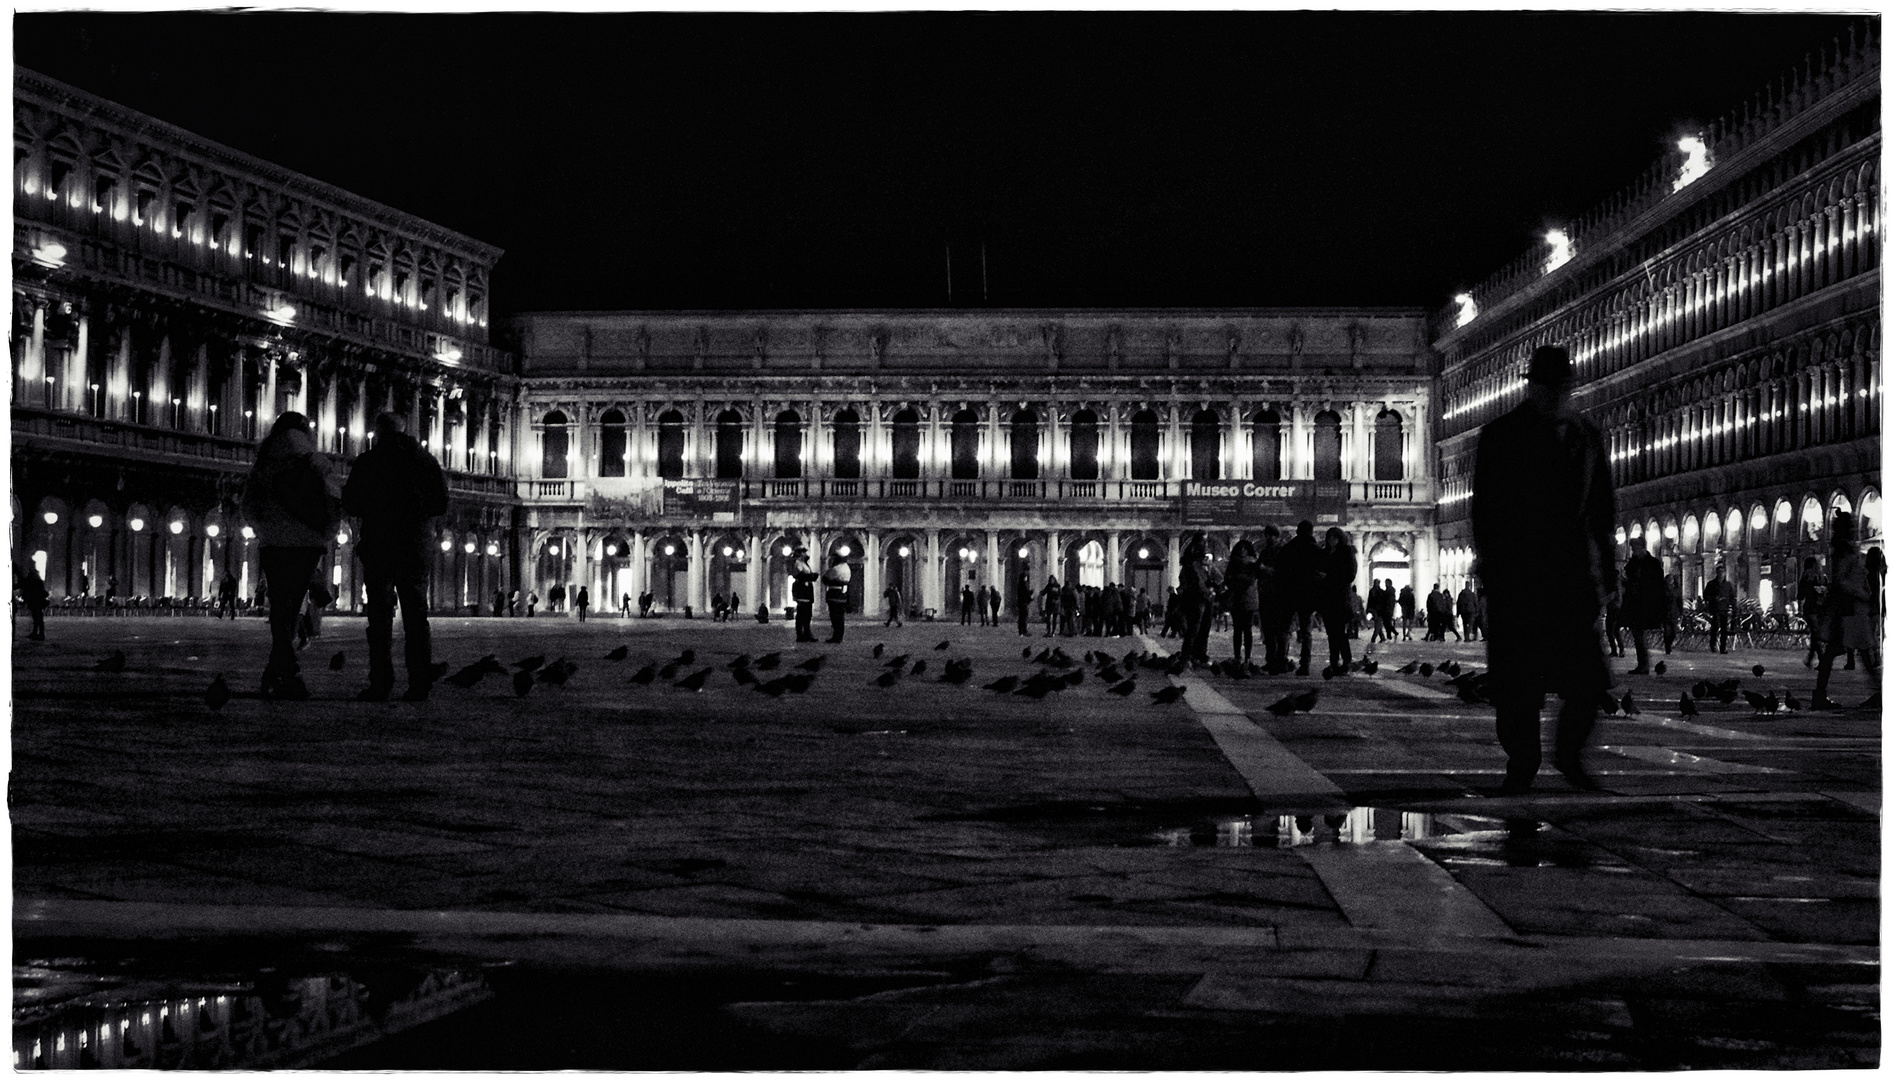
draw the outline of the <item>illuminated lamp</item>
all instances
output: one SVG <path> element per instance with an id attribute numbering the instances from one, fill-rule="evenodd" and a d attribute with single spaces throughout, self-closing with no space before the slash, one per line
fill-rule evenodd
<path id="1" fill-rule="evenodd" d="M 1545 273 L 1549 273 L 1570 260 L 1572 256 L 1572 244 L 1568 234 L 1561 229 L 1554 228 L 1547 231 L 1545 238 L 1551 249 L 1545 265 Z"/>
<path id="2" fill-rule="evenodd" d="M 221 530 L 219 525 L 213 523 L 206 526 L 205 531 L 207 536 L 214 538 L 220 534 Z"/>
<path id="3" fill-rule="evenodd" d="M 1463 327 L 1478 317 L 1478 307 L 1469 293 L 1462 293 L 1454 296 L 1454 302 L 1460 306 L 1455 321 L 1455 327 Z"/>
<path id="4" fill-rule="evenodd" d="M 722 555 L 725 557 L 731 557 L 734 552 L 732 547 L 725 545 L 721 550 Z"/>
<path id="5" fill-rule="evenodd" d="M 64 245 L 54 240 L 46 240 L 31 250 L 31 256 L 34 261 L 44 266 L 56 268 L 63 266 L 67 251 Z"/>
<path id="6" fill-rule="evenodd" d="M 141 518 L 132 518 L 129 523 L 131 530 L 135 532 L 141 532 L 145 525 L 145 521 Z"/>
<path id="7" fill-rule="evenodd" d="M 497 556 L 499 553 L 499 546 L 495 543 L 491 542 L 486 546 L 485 553 L 489 556 Z"/>
<path id="8" fill-rule="evenodd" d="M 845 558 L 851 554 L 851 548 L 847 545 L 843 544 L 837 548 L 837 554 Z"/>
<path id="9" fill-rule="evenodd" d="M 252 527 L 246 525 L 241 528 L 241 535 L 246 540 L 254 539 L 255 533 Z"/>
<path id="10" fill-rule="evenodd" d="M 907 558 L 910 554 L 910 548 L 904 545 L 898 548 L 897 553 L 901 558 Z"/>
<path id="11" fill-rule="evenodd" d="M 463 546 L 463 551 L 467 554 L 472 555 L 477 549 L 477 544 L 473 541 L 466 541 Z"/>
<path id="12" fill-rule="evenodd" d="M 1710 170 L 1709 149 L 1704 139 L 1699 134 L 1682 137 L 1678 142 L 1676 147 L 1687 156 L 1677 178 L 1673 183 L 1672 191 L 1678 191 L 1703 176 Z"/>
<path id="13" fill-rule="evenodd" d="M 618 552 L 617 544 L 607 544 L 605 550 L 607 556 L 615 556 Z"/>
<path id="14" fill-rule="evenodd" d="M 1662 531 L 1663 535 L 1666 539 L 1674 541 L 1678 538 L 1679 532 L 1677 525 L 1671 523 L 1664 526 Z"/>
<path id="15" fill-rule="evenodd" d="M 557 544 L 552 544 L 547 547 L 548 554 L 556 556 L 560 554 L 560 546 Z"/>
<path id="16" fill-rule="evenodd" d="M 43 516 L 45 523 L 49 525 L 54 525 L 59 521 L 59 516 L 56 512 L 46 511 Z"/>
<path id="17" fill-rule="evenodd" d="M 440 543 L 440 549 L 444 552 L 449 552 L 452 548 L 452 541 L 449 539 L 443 539 Z"/>
<path id="18" fill-rule="evenodd" d="M 674 545 L 666 544 L 663 548 L 664 555 L 669 556 L 673 556 L 675 553 L 675 549 Z"/>
<path id="19" fill-rule="evenodd" d="M 1024 547 L 1018 548 L 1018 558 L 1029 558 L 1029 549 Z"/>
<path id="20" fill-rule="evenodd" d="M 793 554 L 793 548 L 789 545 L 784 545 L 781 550 L 782 555 L 786 557 Z"/>
<path id="21" fill-rule="evenodd" d="M 1138 551 L 1138 559 L 1149 559 L 1149 552 L 1147 548 L 1140 548 Z"/>
<path id="22" fill-rule="evenodd" d="M 350 539 L 350 533 L 345 529 L 340 529 L 337 534 L 337 542 L 340 544 L 347 544 Z"/>
<path id="23" fill-rule="evenodd" d="M 181 534 L 184 529 L 184 522 L 175 520 L 170 522 L 168 528 L 171 534 L 176 535 Z"/>

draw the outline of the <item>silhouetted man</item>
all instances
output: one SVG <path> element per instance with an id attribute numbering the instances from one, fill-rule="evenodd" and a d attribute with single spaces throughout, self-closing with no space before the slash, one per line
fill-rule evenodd
<path id="1" fill-rule="evenodd" d="M 848 605 L 852 573 L 844 555 L 832 554 L 830 566 L 821 576 L 825 597 L 831 621 L 831 636 L 826 642 L 833 644 L 842 643 L 845 629 L 845 616 Z"/>
<path id="2" fill-rule="evenodd" d="M 1296 673 L 1304 676 L 1308 674 L 1312 643 L 1311 621 L 1317 605 L 1319 580 L 1323 559 L 1322 550 L 1313 537 L 1313 523 L 1307 519 L 1298 523 L 1296 535 L 1282 547 L 1276 561 L 1278 586 L 1284 602 L 1294 618 L 1300 651 L 1300 661 Z"/>
<path id="3" fill-rule="evenodd" d="M 1710 616 L 1710 644 L 1712 652 L 1728 653 L 1731 628 L 1736 601 L 1736 593 L 1733 585 L 1726 579 L 1726 567 L 1718 564 L 1715 578 L 1704 588 L 1703 604 Z"/>
<path id="4" fill-rule="evenodd" d="M 1533 352 L 1524 403 L 1481 429 L 1477 450 L 1471 512 L 1479 575 L 1486 588 L 1490 696 L 1497 710 L 1497 736 L 1508 757 L 1502 795 L 1528 791 L 1542 761 L 1538 718 L 1548 691 L 1563 698 L 1557 725 L 1555 765 L 1576 787 L 1595 788 L 1582 763 L 1582 751 L 1594 725 L 1598 701 L 1611 682 L 1598 621 L 1614 585 L 1614 496 L 1606 444 L 1598 427 L 1578 414 L 1571 402 L 1572 374 L 1568 350 L 1544 345 Z"/>
<path id="5" fill-rule="evenodd" d="M 369 685 L 357 698 L 364 701 L 387 701 L 395 678 L 391 653 L 394 609 L 398 598 L 403 623 L 408 689 L 402 700 L 425 701 L 434 678 L 426 603 L 429 520 L 446 512 L 449 498 L 441 468 L 433 456 L 405 431 L 400 416 L 385 412 L 375 419 L 375 445 L 357 457 L 342 493 L 345 512 L 360 519 L 357 557 L 362 565 L 367 596 L 366 615 L 369 652 Z"/>
<path id="6" fill-rule="evenodd" d="M 1648 552 L 1645 539 L 1639 537 L 1631 541 L 1632 555 L 1625 565 L 1622 576 L 1622 600 L 1623 620 L 1630 631 L 1636 653 L 1636 665 L 1629 674 L 1646 674 L 1650 671 L 1647 632 L 1660 629 L 1667 614 L 1668 599 L 1661 561 Z"/>

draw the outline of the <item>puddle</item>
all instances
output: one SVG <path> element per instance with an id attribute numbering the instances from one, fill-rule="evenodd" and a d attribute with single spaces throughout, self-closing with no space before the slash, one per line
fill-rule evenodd
<path id="1" fill-rule="evenodd" d="M 447 1015 L 491 997 L 483 974 L 463 970 L 393 967 L 354 972 L 260 969 L 247 974 L 170 977 L 80 960 L 58 959 L 21 963 L 14 968 L 14 1069 L 278 1069 L 311 1067 L 338 1054 Z"/>
<path id="2" fill-rule="evenodd" d="M 1509 836 L 1509 823 L 1500 819 L 1461 814 L 1419 813 L 1388 808 L 1358 807 L 1339 812 L 1316 814 L 1247 815 L 1190 825 L 1158 829 L 1151 837 L 1156 844 L 1180 847 L 1270 847 L 1285 848 L 1324 844 L 1362 844 L 1378 842 L 1408 842 L 1447 836 L 1496 833 Z"/>

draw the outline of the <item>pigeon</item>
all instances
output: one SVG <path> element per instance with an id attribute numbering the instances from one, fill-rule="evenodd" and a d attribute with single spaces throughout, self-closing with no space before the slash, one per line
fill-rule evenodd
<path id="1" fill-rule="evenodd" d="M 736 682 L 740 685 L 744 685 L 755 684 L 758 680 L 757 676 L 746 666 L 734 670 L 732 674 Z"/>
<path id="2" fill-rule="evenodd" d="M 1185 692 L 1185 688 L 1181 686 L 1169 686 L 1151 693 L 1153 703 L 1161 705 L 1171 704 L 1181 699 Z"/>
<path id="3" fill-rule="evenodd" d="M 120 673 L 126 668 L 126 654 L 122 651 L 115 650 L 112 654 L 96 663 L 93 668 L 94 671 L 110 673 Z"/>
<path id="4" fill-rule="evenodd" d="M 1764 677 L 1765 673 L 1764 665 L 1757 663 L 1751 669 L 1756 678 L 1760 678 Z"/>
<path id="5" fill-rule="evenodd" d="M 561 686 L 578 670 L 578 665 L 561 658 L 541 669 L 538 676 L 539 681 L 550 685 Z"/>
<path id="6" fill-rule="evenodd" d="M 680 653 L 676 660 L 680 665 L 689 665 L 694 663 L 695 657 L 694 649 L 687 648 Z"/>
<path id="7" fill-rule="evenodd" d="M 609 661 L 618 662 L 623 661 L 628 655 L 628 646 L 624 645 L 619 645 L 606 654 L 604 658 Z"/>
<path id="8" fill-rule="evenodd" d="M 231 691 L 221 673 L 216 675 L 204 694 L 205 705 L 213 712 L 219 711 L 232 697 Z"/>
<path id="9" fill-rule="evenodd" d="M 817 655 L 794 666 L 798 669 L 811 673 L 818 672 L 824 663 L 826 658 L 825 655 Z"/>
<path id="10" fill-rule="evenodd" d="M 1033 659 L 1035 663 L 1046 664 L 1050 663 L 1054 651 L 1050 647 L 1046 647 Z"/>
<path id="11" fill-rule="evenodd" d="M 1440 666 L 1439 670 L 1451 676 L 1456 677 L 1461 673 L 1461 665 L 1456 661 L 1451 661 Z"/>
<path id="12" fill-rule="evenodd" d="M 1126 678 L 1121 681 L 1109 687 L 1107 693 L 1121 697 L 1128 697 L 1137 690 L 1135 678 Z"/>
<path id="13" fill-rule="evenodd" d="M 653 663 L 645 666 L 631 676 L 630 681 L 635 684 L 642 685 L 650 685 L 657 676 L 657 666 Z"/>
<path id="14" fill-rule="evenodd" d="M 740 654 L 726 665 L 731 671 L 745 669 L 750 666 L 752 658 L 747 654 Z"/>
<path id="15" fill-rule="evenodd" d="M 1076 686 L 1083 683 L 1085 676 L 1085 671 L 1081 668 L 1075 668 L 1067 673 L 1062 680 L 1067 686 Z"/>
<path id="16" fill-rule="evenodd" d="M 673 683 L 674 687 L 700 693 L 713 669 L 706 667 Z"/>
<path id="17" fill-rule="evenodd" d="M 1679 710 L 1682 715 L 1687 716 L 1697 716 L 1700 712 L 1693 700 L 1688 694 L 1682 694 L 1679 699 Z"/>
<path id="18" fill-rule="evenodd" d="M 543 653 L 514 662 L 512 666 L 521 670 L 529 672 L 534 670 L 543 665 L 547 658 Z"/>
<path id="19" fill-rule="evenodd" d="M 781 652 L 773 652 L 760 657 L 755 661 L 754 665 L 757 670 L 766 671 L 773 670 L 781 665 Z"/>
<path id="20" fill-rule="evenodd" d="M 898 683 L 904 675 L 901 668 L 896 667 L 885 672 L 873 680 L 873 684 L 882 688 L 890 688 Z"/>
<path id="21" fill-rule="evenodd" d="M 1732 680 L 1728 682 L 1711 688 L 1712 695 L 1722 704 L 1732 704 L 1738 693 L 1748 693 L 1748 691 L 1741 691 L 1739 685 L 1739 680 Z"/>
<path id="22" fill-rule="evenodd" d="M 1140 655 L 1134 651 L 1125 655 L 1122 665 L 1127 672 L 1137 668 L 1141 660 Z"/>
<path id="23" fill-rule="evenodd" d="M 1362 662 L 1361 670 L 1366 674 L 1371 676 L 1377 673 L 1379 666 L 1379 662 L 1374 660 L 1369 659 Z"/>
<path id="24" fill-rule="evenodd" d="M 1337 669 L 1332 664 L 1323 668 L 1321 674 L 1324 679 L 1330 680 L 1336 677 L 1338 673 Z"/>
<path id="25" fill-rule="evenodd" d="M 1296 695 L 1288 695 L 1266 707 L 1268 711 L 1275 715 L 1284 717 L 1292 715 L 1296 711 L 1295 699 Z"/>
<path id="26" fill-rule="evenodd" d="M 1654 668 L 1655 674 L 1661 676 L 1667 674 L 1667 665 L 1665 661 L 1660 660 L 1655 663 Z"/>
<path id="27" fill-rule="evenodd" d="M 1416 660 L 1396 669 L 1399 674 L 1414 674 L 1420 669 L 1420 662 Z"/>
<path id="28" fill-rule="evenodd" d="M 789 683 L 789 677 L 785 676 L 777 679 L 756 683 L 755 688 L 773 698 L 779 698 L 787 691 Z"/>
<path id="29" fill-rule="evenodd" d="M 984 689 L 1001 694 L 1009 693 L 1019 685 L 1021 681 L 1018 676 L 1008 675 L 984 686 Z"/>
<path id="30" fill-rule="evenodd" d="M 1707 681 L 1699 681 L 1690 688 L 1690 693 L 1693 698 L 1699 700 L 1709 695 L 1709 687 Z"/>
<path id="31" fill-rule="evenodd" d="M 1429 663 L 1422 663 L 1419 668 L 1419 674 L 1423 677 L 1430 678 L 1435 668 Z"/>
<path id="32" fill-rule="evenodd" d="M 925 660 L 916 661 L 909 674 L 916 676 L 922 675 L 928 666 Z"/>
<path id="33" fill-rule="evenodd" d="M 1601 697 L 1600 705 L 1603 712 L 1607 715 L 1613 716 L 1618 714 L 1620 706 L 1618 700 L 1612 695 L 1608 693 L 1603 693 Z"/>
<path id="34" fill-rule="evenodd" d="M 1041 700 L 1048 695 L 1062 688 L 1063 684 L 1062 680 L 1043 681 L 1035 679 L 1029 681 L 1012 692 L 1016 696 L 1024 696 L 1034 700 Z"/>
<path id="35" fill-rule="evenodd" d="M 1488 703 L 1485 697 L 1476 681 L 1469 679 L 1458 684 L 1458 696 L 1463 703 L 1471 705 L 1480 705 Z"/>
<path id="36" fill-rule="evenodd" d="M 446 677 L 444 680 L 463 689 L 468 689 L 479 682 L 490 670 L 485 658 L 481 661 L 477 661 Z"/>
<path id="37" fill-rule="evenodd" d="M 674 679 L 683 668 L 685 664 L 676 660 L 672 660 L 659 669 L 658 675 L 666 679 Z"/>
<path id="38" fill-rule="evenodd" d="M 1768 694 L 1763 698 L 1762 707 L 1762 711 L 1766 713 L 1772 714 L 1780 711 L 1781 703 L 1774 691 L 1770 690 Z"/>
<path id="39" fill-rule="evenodd" d="M 1187 655 L 1179 653 L 1162 669 L 1165 674 L 1175 676 L 1184 674 L 1190 664 Z"/>
<path id="40" fill-rule="evenodd" d="M 1641 710 L 1634 701 L 1631 693 L 1627 690 L 1623 696 L 1620 703 L 1623 713 L 1627 716 L 1631 716 L 1640 715 Z"/>
<path id="41" fill-rule="evenodd" d="M 939 681 L 955 685 L 961 685 L 970 680 L 972 676 L 972 670 L 970 663 L 966 666 L 960 667 L 949 664 Z"/>
<path id="42" fill-rule="evenodd" d="M 943 640 L 934 647 L 934 651 L 944 651 L 950 648 L 950 640 Z"/>
<path id="43" fill-rule="evenodd" d="M 1311 712 L 1318 702 L 1319 690 L 1310 690 L 1293 696 L 1292 700 L 1296 711 Z"/>
<path id="44" fill-rule="evenodd" d="M 1114 664 L 1106 664 L 1098 673 L 1099 678 L 1109 684 L 1113 684 L 1119 681 L 1124 677 Z"/>
<path id="45" fill-rule="evenodd" d="M 814 677 L 813 673 L 795 672 L 785 677 L 788 692 L 799 694 L 805 693 L 811 688 Z"/>
<path id="46" fill-rule="evenodd" d="M 1745 690 L 1740 693 L 1757 714 L 1766 711 L 1769 699 L 1760 694 L 1751 691 Z"/>
<path id="47" fill-rule="evenodd" d="M 883 666 L 891 669 L 895 669 L 904 667 L 909 658 L 908 654 L 902 654 L 885 662 Z"/>
<path id="48" fill-rule="evenodd" d="M 513 688 L 517 697 L 524 697 L 531 689 L 534 682 L 532 673 L 530 669 L 515 672 L 512 678 Z"/>
<path id="49" fill-rule="evenodd" d="M 330 658 L 328 666 L 330 671 L 340 671 L 344 669 L 346 662 L 346 655 L 344 651 L 338 651 Z"/>
<path id="50" fill-rule="evenodd" d="M 1804 708 L 1804 704 L 1801 700 L 1794 696 L 1791 690 L 1784 690 L 1781 704 L 1785 708 L 1791 711 L 1800 711 Z"/>
<path id="51" fill-rule="evenodd" d="M 1022 648 L 1022 658 L 1025 659 L 1030 660 L 1032 656 L 1032 650 L 1030 646 Z"/>
<path id="52" fill-rule="evenodd" d="M 884 644 L 878 643 L 872 649 L 871 654 L 873 658 L 878 659 L 883 655 L 884 648 Z"/>

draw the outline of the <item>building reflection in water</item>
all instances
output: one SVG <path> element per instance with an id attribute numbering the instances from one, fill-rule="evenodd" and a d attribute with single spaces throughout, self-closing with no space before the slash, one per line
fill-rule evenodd
<path id="1" fill-rule="evenodd" d="M 140 981 L 101 976 L 48 964 L 15 967 L 14 1069 L 264 1069 L 309 1067 L 340 1053 L 437 1018 L 492 996 L 480 974 L 446 970 L 392 969 L 352 974 L 283 975 L 267 971 L 250 980 L 220 983 Z"/>
<path id="2" fill-rule="evenodd" d="M 1421 813 L 1382 808 L 1358 807 L 1337 813 L 1242 817 L 1217 821 L 1207 826 L 1165 828 L 1155 834 L 1160 843 L 1172 846 L 1264 847 L 1290 847 L 1320 844 L 1361 844 L 1379 841 L 1412 841 L 1447 835 L 1504 829 L 1504 821 L 1468 815 Z"/>

